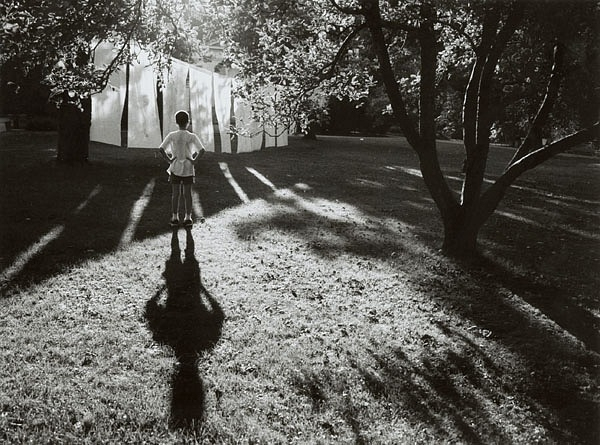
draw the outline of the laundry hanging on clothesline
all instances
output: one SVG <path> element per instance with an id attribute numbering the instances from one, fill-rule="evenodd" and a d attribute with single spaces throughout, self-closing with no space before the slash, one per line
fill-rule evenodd
<path id="1" fill-rule="evenodd" d="M 126 86 L 126 74 L 124 69 L 118 69 L 110 75 L 107 87 L 103 91 L 92 96 L 92 117 L 90 131 L 90 140 L 113 145 L 121 146 L 121 121 L 125 102 Z M 112 45 L 100 45 L 96 51 L 94 57 L 94 62 L 96 66 L 103 68 L 109 65 L 116 55 Z"/>
<path id="2" fill-rule="evenodd" d="M 205 146 L 207 151 L 215 152 L 215 147 L 214 132 L 212 112 L 213 105 L 212 72 L 195 67 L 190 67 L 189 74 L 190 109 L 192 128 L 193 132 L 197 134 Z"/>
<path id="3" fill-rule="evenodd" d="M 163 122 L 163 129 L 162 134 L 163 138 L 170 132 L 178 129 L 174 116 L 177 111 L 182 110 L 189 111 L 190 101 L 189 89 L 186 84 L 189 71 L 189 64 L 174 59 L 171 64 L 170 70 L 165 70 L 163 74 L 163 106 L 162 110 Z"/>
<path id="4" fill-rule="evenodd" d="M 126 146 L 133 148 L 156 148 L 168 132 L 178 129 L 173 117 L 179 109 L 190 112 L 191 128 L 202 140 L 208 151 L 219 151 L 225 153 L 254 151 L 266 147 L 287 145 L 287 132 L 278 131 L 277 137 L 264 135 L 264 128 L 252 119 L 252 104 L 232 98 L 232 78 L 172 58 L 170 69 L 162 74 L 162 84 L 158 85 L 158 78 L 146 51 L 136 48 L 137 60 L 130 65 L 128 71 L 123 65 L 111 75 L 109 85 L 100 93 L 92 95 L 92 123 L 89 140 L 115 145 L 121 145 L 121 132 L 126 131 L 127 137 Z M 95 64 L 100 68 L 109 64 L 116 54 L 110 43 L 98 44 L 95 54 Z M 162 129 L 159 117 L 159 107 L 162 111 Z"/>
<path id="5" fill-rule="evenodd" d="M 159 146 L 162 141 L 156 93 L 156 76 L 145 52 L 141 51 L 138 56 L 138 62 L 134 63 L 130 66 L 128 106 L 127 146 L 131 148 L 154 148 Z"/>

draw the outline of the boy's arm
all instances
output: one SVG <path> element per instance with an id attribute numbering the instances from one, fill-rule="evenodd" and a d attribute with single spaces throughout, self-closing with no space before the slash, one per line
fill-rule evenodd
<path id="1" fill-rule="evenodd" d="M 191 161 L 195 161 L 200 157 L 204 155 L 206 151 L 204 146 L 199 137 L 195 134 L 194 135 L 194 141 L 193 141 L 196 147 L 200 151 L 195 151 L 192 155 Z"/>
<path id="2" fill-rule="evenodd" d="M 163 147 L 160 147 L 159 150 L 160 153 L 163 158 L 166 161 L 170 163 L 172 162 L 172 158 L 168 155 Z"/>
<path id="3" fill-rule="evenodd" d="M 165 150 L 165 148 L 170 142 L 170 133 L 159 146 L 159 151 L 161 155 L 167 162 L 171 163 L 173 159 Z"/>

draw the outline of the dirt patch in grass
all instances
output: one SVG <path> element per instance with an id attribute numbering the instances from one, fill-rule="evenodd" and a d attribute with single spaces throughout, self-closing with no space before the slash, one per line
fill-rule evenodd
<path id="1" fill-rule="evenodd" d="M 150 150 L 125 150 L 92 143 L 90 165 L 63 166 L 53 163 L 55 134 L 22 133 L 0 134 L 2 298 L 0 302 L 0 440 L 8 442 L 198 443 L 597 443 L 599 438 L 598 347 L 598 159 L 590 156 L 562 156 L 521 178 L 481 233 L 482 259 L 470 264 L 458 264 L 439 255 L 441 225 L 418 171 L 418 160 L 400 138 L 322 138 L 314 143 L 291 137 L 289 147 L 232 156 L 208 156 L 199 167 L 195 193 L 207 222 L 188 231 L 167 229 L 170 191 L 161 162 Z M 462 155 L 456 144 L 440 143 L 441 159 L 454 189 L 459 190 Z M 488 169 L 490 180 L 500 173 L 511 152 L 507 147 L 494 147 Z"/>

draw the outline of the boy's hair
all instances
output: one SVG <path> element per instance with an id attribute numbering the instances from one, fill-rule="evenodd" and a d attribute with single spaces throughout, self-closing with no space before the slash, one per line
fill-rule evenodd
<path id="1" fill-rule="evenodd" d="M 186 126 L 189 122 L 189 116 L 187 112 L 182 110 L 178 111 L 175 115 L 175 120 L 177 124 L 181 127 L 182 127 Z"/>

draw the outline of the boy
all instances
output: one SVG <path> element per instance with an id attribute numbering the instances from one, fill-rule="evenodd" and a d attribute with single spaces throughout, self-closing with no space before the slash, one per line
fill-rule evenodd
<path id="1" fill-rule="evenodd" d="M 195 179 L 195 174 L 194 163 L 198 157 L 205 153 L 205 149 L 202 143 L 196 134 L 187 131 L 189 120 L 189 114 L 185 111 L 178 111 L 175 115 L 175 120 L 180 130 L 171 132 L 167 135 L 159 147 L 160 154 L 171 164 L 167 170 L 172 187 L 172 199 L 171 201 L 172 213 L 170 224 L 173 228 L 179 225 L 179 204 L 181 189 L 183 191 L 185 215 L 183 223 L 185 227 L 191 227 L 193 223 L 192 216 L 192 202 L 191 189 Z"/>

